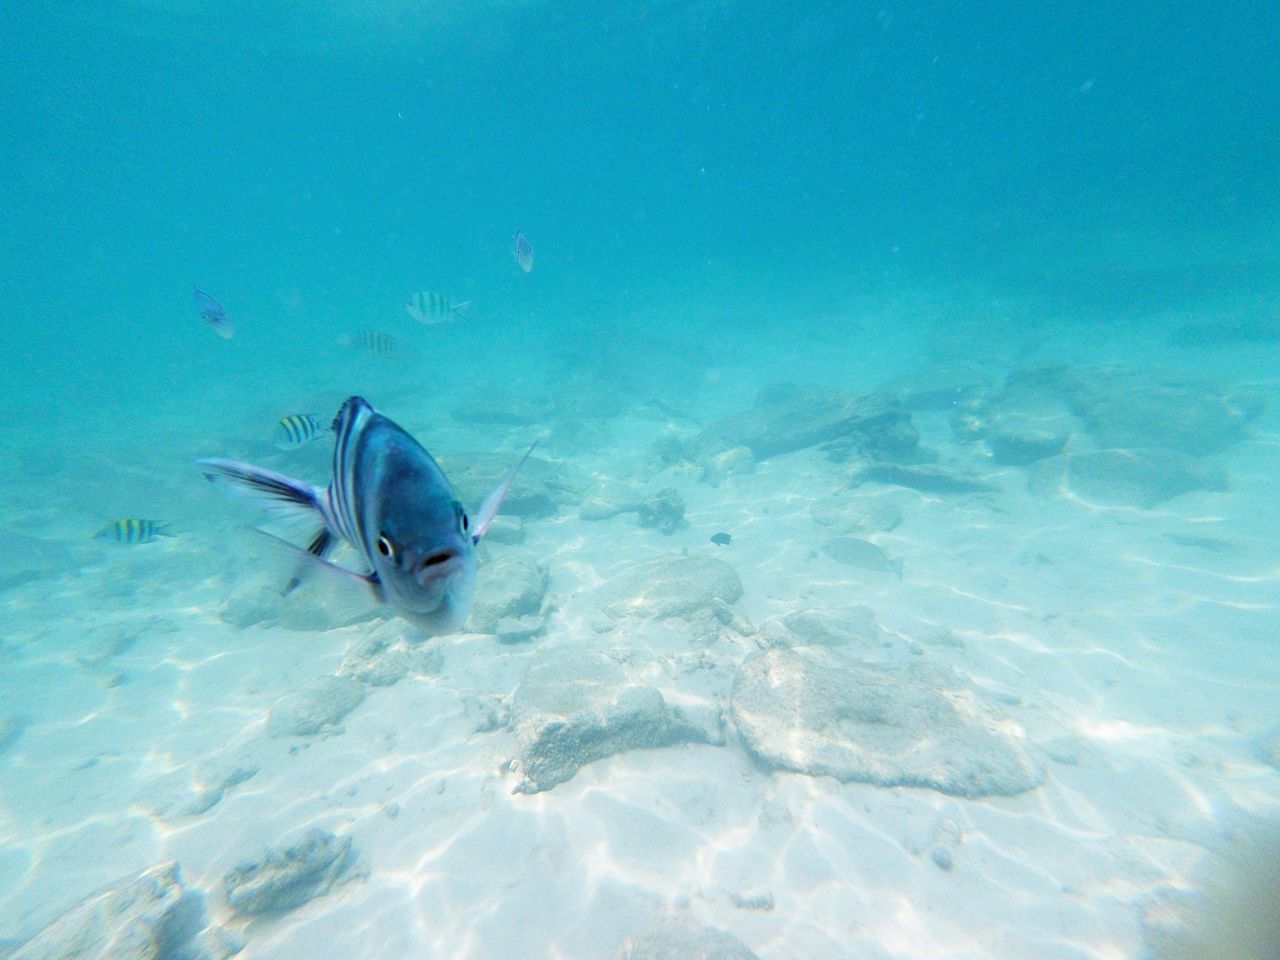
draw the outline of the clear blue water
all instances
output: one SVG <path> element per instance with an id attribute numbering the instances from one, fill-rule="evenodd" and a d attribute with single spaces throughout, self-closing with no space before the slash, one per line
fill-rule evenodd
<path id="1" fill-rule="evenodd" d="M 184 852 L 165 827 L 132 826 L 107 849 L 61 841 L 95 819 L 127 824 L 162 752 L 181 771 L 240 729 L 225 715 L 265 708 L 311 675 L 331 673 L 359 632 L 331 633 L 322 662 L 308 673 L 305 641 L 236 632 L 217 611 L 257 568 L 227 531 L 249 515 L 210 496 L 189 461 L 198 456 L 244 456 L 324 482 L 326 444 L 283 457 L 268 445 L 277 418 L 310 411 L 326 422 L 346 395 L 363 393 L 444 457 L 482 451 L 512 460 L 535 438 L 556 468 L 583 474 L 576 494 L 534 525 L 522 550 L 550 568 L 553 613 L 541 645 L 592 641 L 593 590 L 623 562 L 705 547 L 716 528 L 769 531 L 734 554 L 750 619 L 769 623 L 829 596 L 825 568 L 806 594 L 808 552 L 831 532 L 813 527 L 808 504 L 848 485 L 847 468 L 809 450 L 711 488 L 695 458 L 664 473 L 647 456 L 664 431 L 687 440 L 779 380 L 861 394 L 956 384 L 990 397 L 1013 374 L 1064 368 L 1120 407 L 1171 377 L 1218 409 L 1247 396 L 1248 422 L 1211 451 L 1177 450 L 1226 478 L 1156 502 L 1096 503 L 1091 491 L 1024 479 L 1021 466 L 991 468 L 1005 498 L 964 537 L 973 504 L 912 492 L 902 532 L 883 542 L 928 589 L 898 595 L 877 580 L 870 603 L 893 630 L 914 616 L 969 637 L 968 675 L 1007 661 L 972 637 L 1007 634 L 1051 650 L 1056 636 L 947 606 L 989 590 L 1029 618 L 1110 624 L 1096 640 L 1144 677 L 1133 703 L 1115 704 L 1114 676 L 1068 685 L 1055 709 L 1110 744 L 1145 726 L 1222 742 L 1225 759 L 1183 762 L 1203 746 L 1168 747 L 1170 778 L 1216 770 L 1199 826 L 1174 829 L 1177 841 L 1211 850 L 1231 808 L 1271 821 L 1280 807 L 1280 773 L 1258 758 L 1257 738 L 1280 720 L 1274 487 L 1280 366 L 1280 18 L 1264 3 L 907 4 L 671 2 L 224 3 L 101 0 L 54 9 L 0 3 L 0 363 L 4 372 L 0 595 L 0 716 L 23 716 L 22 732 L 0 755 L 0 937 L 21 942 L 92 890 Z M 999 908 L 966 932 L 961 912 L 889 934 L 872 919 L 888 900 L 857 900 L 858 934 L 795 908 L 803 883 L 780 874 L 770 881 L 778 910 L 747 909 L 650 881 L 636 901 L 686 913 L 734 933 L 760 956 L 925 956 L 936 938 L 963 956 L 1130 956 L 1144 947 L 1139 896 L 1067 924 L 1072 949 L 1028 933 L 985 954 L 965 938 L 999 926 Z M 526 956 L 608 956 L 642 911 L 622 894 L 546 910 Z M 182 863 L 188 881 L 212 892 L 228 864 L 205 852 L 223 843 L 241 859 L 318 817 L 264 819 L 222 804 L 217 821 L 183 821 L 197 848 Z M 577 519 L 591 480 L 680 490 L 692 525 L 677 537 Z M 370 918 L 361 956 L 505 956 L 510 942 L 495 934 L 399 940 L 428 876 L 397 914 L 361 901 L 350 913 Z M 325 925 L 330 895 L 305 919 L 245 933 L 243 956 L 289 956 Z M 89 540 L 108 521 L 131 516 L 174 522 L 179 538 L 109 552 Z M 1088 780 L 1071 795 L 1106 812 L 1098 836 L 1118 844 L 1152 832 L 1124 796 L 1091 797 Z M 85 665 L 81 645 L 106 622 L 137 638 L 109 685 Z M 913 425 L 945 465 L 974 464 L 942 405 L 916 412 Z M 522 671 L 482 665 L 515 649 L 487 640 L 466 648 L 475 693 L 509 696 Z M 402 304 L 419 289 L 474 302 L 470 319 L 430 328 L 413 323 Z M 1186 661 L 1159 680 L 1122 645 L 1147 643 L 1155 623 Z M 245 663 L 190 692 L 180 674 L 224 643 Z M 420 855 L 367 838 L 368 889 Z M 237 330 L 219 340 L 191 306 L 195 284 L 219 298 Z M 78 759 L 129 757 L 98 794 L 76 787 Z M 1069 451 L 1148 444 L 1112 442 L 1077 404 Z M 370 329 L 398 338 L 399 357 L 372 358 L 338 340 Z M 475 748 L 450 727 L 455 762 L 489 770 L 503 743 Z M 536 870 L 504 890 L 513 917 L 536 911 Z M 1057 543 L 1058 579 L 1027 572 L 1041 533 Z M 1036 669 L 1016 658 L 1001 684 L 1034 701 Z M 919 883 L 888 868 L 867 883 L 909 899 Z M 320 773 L 259 788 L 285 806 Z M 503 405 L 542 413 L 476 421 L 455 412 Z M 536 266 L 525 275 L 511 256 L 516 230 L 531 238 Z M 179 741 L 150 738 L 192 694 Z M 843 785 L 821 802 L 861 810 L 864 786 Z M 1115 868 L 1134 887 L 1176 886 L 1171 856 L 1161 880 Z M 765 795 L 746 790 L 728 805 L 748 818 Z M 757 646 L 721 650 L 728 676 Z M 542 793 L 541 816 L 582 816 Z M 601 837 L 630 829 L 601 814 Z M 1170 400 L 1170 421 L 1195 415 Z"/>

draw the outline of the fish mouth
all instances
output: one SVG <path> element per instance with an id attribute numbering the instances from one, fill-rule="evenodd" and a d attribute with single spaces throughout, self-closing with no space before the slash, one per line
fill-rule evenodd
<path id="1" fill-rule="evenodd" d="M 441 549 L 425 555 L 417 560 L 413 568 L 413 576 L 421 585 L 426 586 L 448 577 L 462 568 L 463 560 L 460 551 L 449 549 Z"/>

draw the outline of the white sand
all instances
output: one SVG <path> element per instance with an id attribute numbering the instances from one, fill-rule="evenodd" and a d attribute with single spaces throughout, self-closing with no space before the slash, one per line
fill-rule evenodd
<path id="1" fill-rule="evenodd" d="M 0 653 L 0 713 L 27 714 L 32 724 L 0 758 L 0 938 L 24 938 L 97 887 L 166 859 L 179 860 L 187 883 L 211 891 L 210 908 L 245 936 L 244 958 L 607 957 L 624 936 L 665 913 L 683 913 L 733 933 L 762 957 L 1118 958 L 1142 953 L 1141 910 L 1158 892 L 1189 886 L 1209 846 L 1241 815 L 1280 816 L 1280 773 L 1254 758 L 1250 739 L 1280 719 L 1280 573 L 1274 548 L 1280 525 L 1280 416 L 1272 406 L 1243 442 L 1217 458 L 1232 474 L 1230 492 L 1186 494 L 1147 512 L 1035 497 L 1017 468 L 993 475 L 999 492 L 958 498 L 869 485 L 856 492 L 898 504 L 904 524 L 871 538 L 904 562 L 904 577 L 841 566 L 815 549 L 831 533 L 812 522 L 810 503 L 845 486 L 844 470 L 813 450 L 778 457 L 713 489 L 685 471 L 640 478 L 644 453 L 663 425 L 635 412 L 603 425 L 608 445 L 571 456 L 577 468 L 649 487 L 675 486 L 687 502 L 689 526 L 667 537 L 626 516 L 587 524 L 572 511 L 528 524 L 525 544 L 486 546 L 546 562 L 555 609 L 544 638 L 511 647 L 474 633 L 432 640 L 445 654 L 440 672 L 373 688 L 335 736 L 269 739 L 266 711 L 292 688 L 333 671 L 373 622 L 319 632 L 221 623 L 219 605 L 257 571 L 255 558 L 220 538 L 227 525 L 254 517 L 213 497 L 180 457 L 240 453 L 251 436 L 266 444 L 272 418 L 298 409 L 259 399 L 232 414 L 165 412 L 138 458 L 107 446 L 69 457 L 53 502 L 29 476 L 20 481 L 2 526 L 72 542 L 88 561 L 83 569 L 5 591 Z M 594 763 L 548 793 L 513 795 L 515 735 L 504 729 L 476 734 L 463 697 L 509 695 L 538 649 L 585 644 L 627 656 L 629 670 L 676 701 L 713 708 L 731 668 L 758 647 L 731 632 L 703 653 L 680 622 L 623 624 L 599 634 L 593 588 L 634 561 L 685 549 L 730 561 L 746 586 L 736 610 L 762 628 L 793 611 L 870 605 L 884 628 L 1005 705 L 1034 739 L 1061 754 L 1042 787 L 1017 797 L 963 800 L 923 789 L 886 788 L 759 770 L 736 742 L 632 752 Z M 369 875 L 278 919 L 240 926 L 215 895 L 225 871 L 313 825 L 351 836 Z M 518 449 L 532 429 L 464 430 L 401 384 L 371 398 L 436 449 Z M 167 821 L 154 814 L 157 799 L 204 769 L 261 768 L 205 813 Z M 177 521 L 181 537 L 128 549 L 83 546 L 85 531 L 129 512 Z M 699 417 L 743 407 L 745 368 L 710 363 L 694 403 Z M 925 443 L 963 460 L 941 413 L 916 416 Z M 323 475 L 326 452 L 307 449 L 294 462 L 313 480 Z M 929 851 L 958 830 L 950 871 L 935 866 Z M 337 395 L 321 379 L 297 392 L 299 405 Z M 1166 535 L 1221 539 L 1222 551 L 1175 542 Z M 834 373 L 818 337 L 809 368 Z M 856 364 L 859 389 L 876 382 L 866 357 Z M 723 550 L 707 542 L 721 528 L 735 537 Z M 727 670 L 698 673 L 697 655 Z M 107 471 L 137 471 L 133 488 Z M 944 629 L 964 646 L 936 643 Z"/>

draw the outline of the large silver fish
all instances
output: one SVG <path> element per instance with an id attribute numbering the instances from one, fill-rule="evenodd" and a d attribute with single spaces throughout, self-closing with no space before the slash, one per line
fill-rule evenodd
<path id="1" fill-rule="evenodd" d="M 297 585 L 306 568 L 321 569 L 349 583 L 363 584 L 370 599 L 391 606 L 398 614 L 433 635 L 459 630 L 468 616 L 475 585 L 476 547 L 491 523 L 532 447 L 485 499 L 472 519 L 433 457 L 405 431 L 357 395 L 345 401 L 332 426 L 336 438 L 329 486 L 319 487 L 247 463 L 217 458 L 197 460 L 209 481 L 231 483 L 236 490 L 262 500 L 282 514 L 307 514 L 317 525 L 305 551 L 272 537 L 278 546 L 304 564 L 285 591 Z M 341 537 L 358 553 L 365 569 L 359 573 L 329 562 L 326 557 Z"/>

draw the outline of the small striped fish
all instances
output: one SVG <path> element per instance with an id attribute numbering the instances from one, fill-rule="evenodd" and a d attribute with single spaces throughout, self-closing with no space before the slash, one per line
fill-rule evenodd
<path id="1" fill-rule="evenodd" d="M 229 339 L 233 337 L 235 332 L 234 325 L 227 317 L 223 308 L 219 302 L 209 294 L 196 286 L 194 290 L 194 301 L 197 312 L 204 321 L 222 338 Z"/>
<path id="2" fill-rule="evenodd" d="M 458 319 L 463 320 L 467 319 L 465 310 L 470 306 L 471 300 L 454 303 L 445 294 L 423 291 L 412 295 L 406 303 L 405 307 L 410 316 L 424 325 L 434 325 Z"/>
<path id="3" fill-rule="evenodd" d="M 278 421 L 273 437 L 273 444 L 281 450 L 292 450 L 319 439 L 330 429 L 321 424 L 317 416 L 313 414 L 296 414 L 283 417 Z"/>
<path id="4" fill-rule="evenodd" d="M 525 273 L 529 273 L 533 269 L 534 255 L 533 249 L 527 237 L 521 232 L 517 232 L 513 238 L 513 255 L 517 263 Z"/>
<path id="5" fill-rule="evenodd" d="M 135 518 L 123 518 L 114 521 L 101 529 L 93 538 L 99 540 L 108 540 L 126 544 L 135 544 L 150 543 L 161 537 L 170 537 L 174 535 L 168 532 L 169 523 Z"/>
<path id="6" fill-rule="evenodd" d="M 400 345 L 398 340 L 390 335 L 380 331 L 365 330 L 354 334 L 341 336 L 338 342 L 342 345 L 355 347 L 376 357 L 387 358 L 395 356 L 400 351 Z"/>

